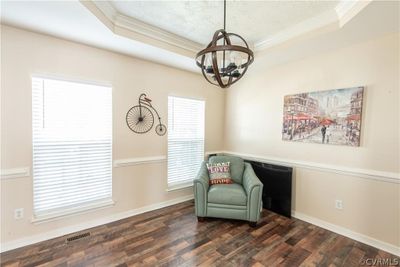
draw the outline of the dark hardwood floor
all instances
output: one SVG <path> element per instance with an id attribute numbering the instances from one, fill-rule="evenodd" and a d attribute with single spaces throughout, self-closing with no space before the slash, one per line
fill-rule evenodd
<path id="1" fill-rule="evenodd" d="M 66 243 L 65 239 L 74 235 L 65 236 L 11 251 L 1 254 L 1 266 L 347 266 L 357 266 L 362 265 L 362 259 L 384 259 L 389 258 L 393 260 L 395 256 L 385 252 L 296 219 L 289 219 L 268 211 L 264 210 L 262 219 L 256 228 L 251 228 L 246 222 L 217 219 L 207 219 L 203 222 L 198 222 L 194 214 L 194 206 L 192 201 L 183 203 L 90 229 L 90 236 Z"/>

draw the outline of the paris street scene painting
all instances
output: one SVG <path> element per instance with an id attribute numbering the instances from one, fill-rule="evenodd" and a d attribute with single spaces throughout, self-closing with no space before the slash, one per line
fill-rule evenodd
<path id="1" fill-rule="evenodd" d="M 284 110 L 282 136 L 283 140 L 314 143 L 353 146 L 360 146 L 361 119 L 364 87 L 355 87 L 349 88 L 288 95 L 284 97 Z"/>

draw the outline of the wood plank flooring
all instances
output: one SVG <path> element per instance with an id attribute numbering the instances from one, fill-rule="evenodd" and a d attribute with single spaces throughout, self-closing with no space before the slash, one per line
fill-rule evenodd
<path id="1" fill-rule="evenodd" d="M 256 228 L 251 228 L 246 222 L 218 219 L 207 219 L 203 222 L 198 222 L 194 214 L 194 205 L 192 200 L 183 203 L 90 229 L 90 237 L 70 242 L 66 244 L 65 240 L 72 235 L 57 238 L 1 254 L 1 266 L 225 266 L 291 266 L 360 266 L 362 259 L 391 259 L 394 263 L 396 256 L 296 219 L 289 219 L 268 211 L 264 210 L 261 220 Z"/>

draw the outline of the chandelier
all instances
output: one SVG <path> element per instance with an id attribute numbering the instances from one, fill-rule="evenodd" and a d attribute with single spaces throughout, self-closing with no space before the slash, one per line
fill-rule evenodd
<path id="1" fill-rule="evenodd" d="M 246 72 L 249 66 L 254 60 L 254 55 L 247 43 L 240 35 L 233 33 L 226 33 L 226 0 L 224 0 L 224 28 L 216 31 L 211 42 L 210 42 L 206 48 L 197 53 L 196 58 L 196 64 L 201 68 L 203 76 L 205 77 L 207 81 L 222 88 L 227 88 L 239 80 Z"/>

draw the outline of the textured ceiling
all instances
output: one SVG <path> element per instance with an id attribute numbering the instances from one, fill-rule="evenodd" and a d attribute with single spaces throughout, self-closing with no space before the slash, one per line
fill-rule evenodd
<path id="1" fill-rule="evenodd" d="M 70 0 L 72 1 L 0 1 L 1 17 L 2 26 L 8 25 L 26 29 L 101 48 L 118 52 L 182 69 L 199 73 L 199 69 L 194 63 L 193 57 L 184 55 L 141 40 L 116 34 L 83 4 L 91 1 Z M 399 1 L 373 1 L 359 13 L 342 27 L 337 24 L 335 28 L 330 27 L 318 34 L 306 35 L 307 31 L 302 33 L 304 37 L 286 45 L 279 45 L 271 49 L 267 48 L 258 51 L 254 65 L 264 64 L 269 67 L 319 53 L 329 51 L 363 41 L 372 39 L 390 33 L 399 32 L 399 14 L 400 6 Z M 287 21 L 276 18 L 276 13 L 272 16 L 258 17 L 257 20 L 266 20 L 263 24 L 272 32 L 281 31 Z M 248 21 L 253 21 L 254 16 L 250 14 L 242 17 L 242 21 L 247 25 Z M 156 10 L 164 10 L 160 14 L 169 13 L 164 9 L 164 4 L 171 4 L 167 2 L 161 2 L 159 7 L 155 7 Z M 276 21 L 282 21 L 281 26 L 271 30 L 271 25 L 278 25 Z M 249 25 L 242 29 L 246 32 L 255 31 Z M 215 29 L 207 29 L 205 33 L 211 35 Z M 192 28 L 194 33 L 201 30 L 200 26 Z M 228 2 L 228 15 L 230 6 L 238 2 Z M 312 21 L 307 24 L 314 29 Z M 174 25 L 174 20 L 170 20 L 169 24 Z M 209 23 L 208 19 L 204 21 L 204 25 Z M 266 4 L 252 2 L 248 4 Z M 286 6 L 287 2 L 279 1 Z M 299 2 L 307 5 L 310 3 Z M 182 20 L 176 15 L 177 20 Z M 208 4 L 220 4 L 220 2 Z M 283 39 L 284 42 L 291 39 Z M 217 15 L 218 20 L 222 19 Z"/>
<path id="2" fill-rule="evenodd" d="M 199 43 L 204 44 L 209 42 L 215 30 L 223 28 L 223 1 L 203 1 L 111 1 L 112 5 L 116 8 L 119 13 L 129 16 Z M 257 42 L 270 37 L 275 34 L 308 19 L 319 15 L 325 12 L 334 10 L 339 1 L 227 1 L 227 30 L 242 35 L 245 39 L 251 43 Z"/>

